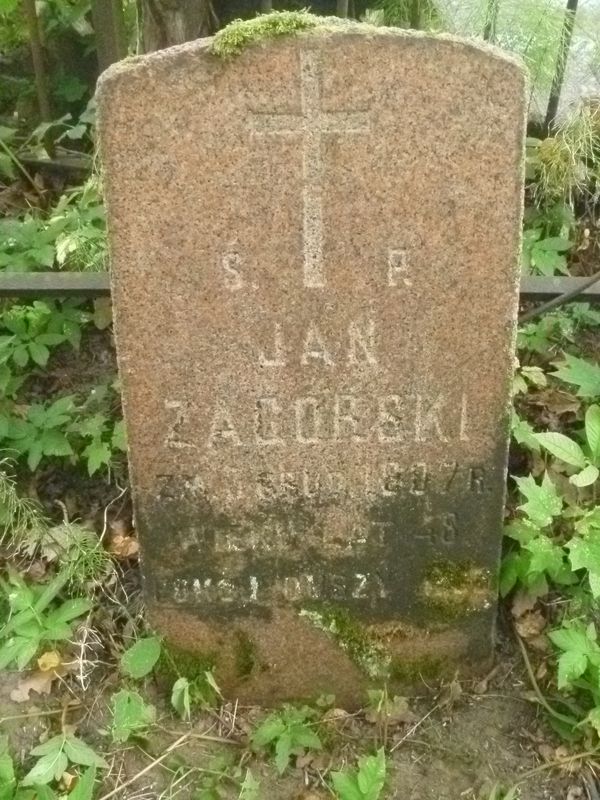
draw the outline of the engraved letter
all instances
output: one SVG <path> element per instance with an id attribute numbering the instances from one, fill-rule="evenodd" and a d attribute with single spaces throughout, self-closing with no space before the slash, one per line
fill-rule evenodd
<path id="1" fill-rule="evenodd" d="M 190 442 L 184 441 L 181 437 L 181 431 L 186 422 L 185 413 L 186 409 L 183 402 L 171 400 L 165 400 L 165 408 L 175 412 L 175 420 L 170 427 L 169 431 L 165 440 L 165 445 L 174 449 L 195 448 L 196 446 Z"/>
<path id="2" fill-rule="evenodd" d="M 397 442 L 403 439 L 401 427 L 401 409 L 400 411 L 401 398 L 397 395 L 388 395 L 383 397 L 379 398 L 379 408 L 377 424 L 377 434 L 380 442 Z"/>
<path id="3" fill-rule="evenodd" d="M 462 398 L 461 405 L 460 428 L 460 432 L 459 437 L 460 441 L 469 441 L 469 437 L 467 432 L 468 424 L 468 418 L 467 395 L 463 393 Z"/>
<path id="4" fill-rule="evenodd" d="M 258 399 L 256 403 L 256 427 L 255 431 L 257 444 L 262 446 L 279 445 L 283 444 L 283 440 L 280 435 L 280 427 L 279 416 L 281 413 L 281 407 L 277 398 L 273 397 L 264 397 Z"/>
<path id="5" fill-rule="evenodd" d="M 444 400 L 443 396 L 438 397 L 435 401 L 430 404 L 422 395 L 416 395 L 416 402 L 415 433 L 415 441 L 420 442 L 427 441 L 429 432 L 433 429 L 439 441 L 445 442 L 448 438 L 444 435 L 439 418 L 443 411 Z"/>
<path id="6" fill-rule="evenodd" d="M 276 367 L 285 366 L 286 362 L 284 357 L 283 340 L 282 327 L 280 323 L 275 323 L 274 326 L 272 358 L 267 358 L 262 351 L 259 354 L 259 365 L 262 367 Z"/>
<path id="7" fill-rule="evenodd" d="M 322 429 L 322 416 L 318 398 L 313 397 L 298 398 L 295 403 L 296 438 L 299 443 L 318 443 L 322 438 L 321 427 Z"/>
<path id="8" fill-rule="evenodd" d="M 359 400 L 355 397 L 351 395 L 336 395 L 334 402 L 334 412 L 333 423 L 334 439 L 339 440 L 344 439 L 350 439 L 353 441 L 360 441 L 366 438 L 365 434 L 360 432 L 360 426 L 361 422 L 358 407 Z"/>
<path id="9" fill-rule="evenodd" d="M 354 322 L 350 322 L 348 330 L 349 343 L 348 356 L 348 363 L 354 365 L 362 363 L 367 363 L 373 365 L 377 365 L 377 358 L 375 352 L 375 325 L 373 320 L 369 320 L 364 331 L 361 331 L 358 323 Z"/>
<path id="10" fill-rule="evenodd" d="M 388 285 L 392 287 L 397 287 L 400 280 L 405 286 L 410 287 L 413 282 L 407 277 L 408 271 L 408 254 L 406 250 L 402 249 L 390 249 L 388 251 Z"/>
<path id="11" fill-rule="evenodd" d="M 331 366 L 334 362 L 324 343 L 323 339 L 315 323 L 311 322 L 308 329 L 304 342 L 301 362 L 304 366 L 309 364 L 309 359 L 313 359 L 316 361 L 321 361 L 326 365 Z"/>
<path id="12" fill-rule="evenodd" d="M 235 249 L 231 249 L 230 252 L 223 254 L 221 261 L 225 286 L 231 291 L 235 291 L 241 289 L 244 283 L 241 271 L 241 264 L 242 262 L 240 254 Z"/>
<path id="13" fill-rule="evenodd" d="M 241 446 L 242 443 L 234 424 L 230 412 L 224 407 L 218 405 L 214 412 L 207 443 L 208 447 L 212 448 L 219 444 L 231 444 L 235 446 Z"/>

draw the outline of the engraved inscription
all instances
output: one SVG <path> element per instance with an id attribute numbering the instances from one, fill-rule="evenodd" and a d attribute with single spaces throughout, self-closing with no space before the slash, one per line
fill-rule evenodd
<path id="1" fill-rule="evenodd" d="M 232 291 L 236 291 L 242 288 L 244 284 L 241 268 L 242 268 L 242 261 L 241 256 L 236 248 L 232 247 L 222 257 L 221 262 L 223 278 L 226 288 Z"/>
<path id="2" fill-rule="evenodd" d="M 408 276 L 409 272 L 408 251 L 404 249 L 394 249 L 390 248 L 388 251 L 388 265 L 387 282 L 390 287 L 396 287 L 402 285 L 406 287 L 412 286 L 412 282 Z"/>
<path id="3" fill-rule="evenodd" d="M 333 600 L 364 600 L 371 603 L 387 598 L 389 594 L 380 576 L 373 572 L 357 572 L 347 575 L 328 573 L 321 574 L 307 573 L 278 576 L 268 583 L 254 574 L 248 577 L 216 578 L 208 577 L 178 578 L 172 584 L 161 587 L 159 593 L 160 599 L 171 599 L 180 604 L 193 603 L 212 603 L 271 604 L 281 600 L 293 603 L 326 598 Z"/>
<path id="4" fill-rule="evenodd" d="M 277 113 L 254 113 L 251 117 L 251 130 L 255 135 L 302 135 L 303 159 L 303 285 L 308 288 L 322 288 L 327 285 L 323 261 L 323 229 L 322 182 L 324 169 L 322 149 L 322 135 L 327 134 L 359 134 L 369 131 L 370 121 L 368 111 L 343 111 L 331 112 L 323 111 L 321 105 L 321 70 L 320 55 L 313 51 L 302 51 L 300 55 L 301 114 Z"/>
<path id="5" fill-rule="evenodd" d="M 329 367 L 346 364 L 354 367 L 363 365 L 378 366 L 376 323 L 373 319 L 350 321 L 344 334 L 337 340 L 324 334 L 321 326 L 316 321 L 311 321 L 303 334 L 300 352 L 292 352 L 288 342 L 289 336 L 280 322 L 274 322 L 258 351 L 258 364 L 262 367 L 272 368 L 288 366 L 288 359 L 304 366 L 316 366 Z"/>
<path id="6" fill-rule="evenodd" d="M 209 449 L 256 445 L 260 447 L 288 447 L 295 444 L 312 445 L 328 443 L 377 442 L 383 445 L 409 443 L 460 442 L 468 440 L 466 394 L 454 400 L 441 393 L 407 395 L 391 394 L 376 397 L 349 393 L 310 395 L 288 399 L 275 395 L 268 395 L 256 398 L 253 409 L 239 408 L 220 400 L 216 403 L 211 416 L 206 444 Z M 177 424 L 180 433 L 185 421 L 182 415 Z"/>

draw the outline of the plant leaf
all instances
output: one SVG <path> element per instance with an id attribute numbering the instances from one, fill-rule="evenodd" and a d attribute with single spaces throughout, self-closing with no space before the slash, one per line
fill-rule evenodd
<path id="1" fill-rule="evenodd" d="M 536 433 L 535 437 L 543 447 L 556 457 L 568 464 L 583 469 L 586 465 L 587 461 L 582 449 L 577 443 L 565 435 L 557 432 L 547 432 L 545 433 Z"/>
<path id="2" fill-rule="evenodd" d="M 593 464 L 600 467 L 600 406 L 594 404 L 588 407 L 585 417 L 585 429 L 587 441 L 590 451 L 590 457 Z"/>
<path id="3" fill-rule="evenodd" d="M 120 665 L 122 671 L 127 675 L 135 679 L 143 678 L 150 673 L 157 662 L 160 655 L 161 647 L 161 643 L 159 637 L 148 637 L 140 639 L 122 655 Z"/>
<path id="4" fill-rule="evenodd" d="M 65 738 L 64 747 L 64 751 L 71 762 L 83 766 L 108 768 L 107 762 L 100 756 L 87 744 L 74 736 L 69 736 Z"/>

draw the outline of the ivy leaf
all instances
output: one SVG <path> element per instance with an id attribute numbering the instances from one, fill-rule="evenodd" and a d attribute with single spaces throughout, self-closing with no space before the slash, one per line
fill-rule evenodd
<path id="1" fill-rule="evenodd" d="M 536 433 L 535 437 L 541 445 L 553 455 L 568 464 L 583 469 L 586 465 L 587 461 L 582 449 L 577 443 L 565 435 L 557 432 L 547 432 L 545 433 Z"/>
<path id="2" fill-rule="evenodd" d="M 147 637 L 139 640 L 122 655 L 120 665 L 122 671 L 127 675 L 136 679 L 143 678 L 151 672 L 159 658 L 161 649 L 161 643 L 159 637 Z"/>
<path id="3" fill-rule="evenodd" d="M 547 473 L 545 473 L 540 486 L 531 475 L 523 478 L 514 478 L 520 491 L 528 501 L 518 508 L 525 512 L 531 521 L 541 527 L 545 527 L 551 524 L 554 517 L 561 513 L 563 502 L 562 498 L 558 495 L 555 487 Z"/>

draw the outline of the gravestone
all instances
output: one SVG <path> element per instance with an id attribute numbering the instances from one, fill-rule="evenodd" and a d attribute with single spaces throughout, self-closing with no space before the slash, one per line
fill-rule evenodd
<path id="1" fill-rule="evenodd" d="M 525 91 L 522 68 L 498 51 L 463 41 L 358 27 L 317 31 L 254 44 L 232 61 L 219 59 L 206 39 L 117 65 L 102 77 L 99 100 L 112 258 L 112 288 L 137 525 L 142 548 L 146 598 L 152 622 L 171 642 L 215 663 L 217 680 L 226 691 L 259 703 L 329 691 L 342 703 L 356 703 L 366 682 L 384 675 L 411 680 L 456 667 L 482 669 L 491 651 L 503 509 L 520 238 Z"/>

